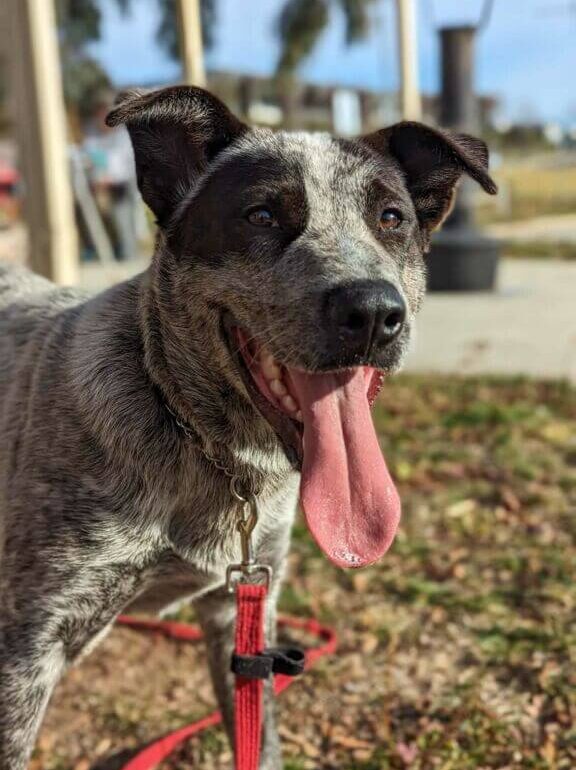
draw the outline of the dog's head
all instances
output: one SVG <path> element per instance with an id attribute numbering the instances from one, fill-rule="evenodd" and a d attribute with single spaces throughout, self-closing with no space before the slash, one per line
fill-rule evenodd
<path id="1" fill-rule="evenodd" d="M 171 271 L 188 302 L 205 315 L 205 334 L 216 335 L 233 366 L 229 369 L 240 393 L 249 398 L 289 448 L 301 449 L 302 423 L 305 434 L 303 500 L 306 509 L 306 466 L 334 464 L 337 474 L 357 474 L 358 486 L 366 482 L 364 468 L 376 467 L 369 435 L 368 404 L 378 390 L 382 374 L 400 367 L 425 289 L 425 257 L 432 231 L 448 216 L 457 180 L 466 172 L 491 194 L 497 189 L 487 172 L 488 152 L 484 142 L 466 135 L 452 134 L 407 121 L 353 140 L 340 140 L 326 134 L 288 133 L 246 127 L 217 99 L 201 89 L 180 86 L 146 94 L 131 93 L 109 114 L 109 125 L 126 124 L 133 141 L 140 191 L 157 219 Z M 349 544 L 332 550 L 332 559 L 349 566 L 366 559 L 366 550 Z M 332 482 L 308 484 L 313 499 L 336 494 Z M 340 435 L 331 440 L 322 437 L 333 428 Z M 359 459 L 350 458 L 358 441 Z M 316 531 L 319 541 L 330 536 Z"/>

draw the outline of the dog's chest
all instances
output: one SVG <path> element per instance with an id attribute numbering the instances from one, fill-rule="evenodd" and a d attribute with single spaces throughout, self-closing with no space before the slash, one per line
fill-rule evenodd
<path id="1" fill-rule="evenodd" d="M 249 514 L 251 508 L 235 504 L 217 513 L 218 524 L 211 527 L 206 525 L 213 517 L 207 514 L 199 538 L 190 524 L 182 523 L 171 529 L 170 548 L 157 556 L 155 563 L 146 576 L 146 591 L 168 596 L 169 602 L 177 600 L 180 595 L 192 596 L 197 592 L 204 593 L 225 583 L 227 568 L 232 564 L 238 564 L 243 558 L 241 539 L 238 528 L 239 519 Z M 255 559 L 264 564 L 277 565 L 282 561 L 289 545 L 290 533 L 296 508 L 299 477 L 295 473 L 281 488 L 258 502 L 256 508 L 257 522 L 252 535 L 252 543 Z M 155 605 L 154 609 L 160 609 L 160 605 Z"/>
<path id="2" fill-rule="evenodd" d="M 121 612 L 141 611 L 157 613 L 185 600 L 190 601 L 224 585 L 227 565 L 241 561 L 240 537 L 236 525 L 242 507 L 231 501 L 229 495 L 208 499 L 199 497 L 178 499 L 171 510 L 163 499 L 157 507 L 140 500 L 131 501 L 119 516 L 109 517 L 99 516 L 89 548 L 79 542 L 74 554 L 77 567 L 72 571 L 65 587 L 59 585 L 47 592 L 58 605 L 60 635 L 70 663 L 81 656 Z M 255 557 L 261 562 L 278 568 L 287 550 L 297 496 L 298 478 L 295 474 L 287 483 L 263 496 L 258 506 L 258 521 L 254 534 Z"/>

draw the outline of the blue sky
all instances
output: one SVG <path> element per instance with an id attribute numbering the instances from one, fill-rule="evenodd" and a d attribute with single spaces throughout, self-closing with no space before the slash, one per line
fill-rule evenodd
<path id="1" fill-rule="evenodd" d="M 508 119 L 542 119 L 576 127 L 576 2 L 572 0 L 496 0 L 491 23 L 479 40 L 477 55 L 477 81 L 480 91 L 498 96 L 502 102 L 501 116 Z M 352 47 L 344 46 L 342 18 L 336 13 L 317 49 L 302 69 L 302 77 L 321 83 L 353 85 L 390 90 L 396 88 L 398 80 L 395 49 L 393 0 L 376 0 L 373 29 L 367 40 Z M 134 0 L 132 14 L 125 18 L 119 15 L 112 0 L 103 0 L 104 12 L 103 38 L 91 51 L 105 66 L 117 85 L 170 82 L 178 79 L 180 69 L 159 48 L 155 40 L 157 17 L 156 0 Z M 208 67 L 268 75 L 273 71 L 279 51 L 273 24 L 283 0 L 219 0 L 215 47 L 208 55 Z M 419 65 L 423 91 L 436 91 L 438 84 L 438 54 L 435 28 L 438 24 L 472 20 L 478 16 L 482 0 L 417 0 L 419 23 Z"/>

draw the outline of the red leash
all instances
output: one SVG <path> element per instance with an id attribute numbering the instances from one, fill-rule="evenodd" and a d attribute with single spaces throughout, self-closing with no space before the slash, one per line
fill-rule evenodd
<path id="1" fill-rule="evenodd" d="M 236 695 L 236 770 L 252 770 L 257 768 L 260 748 L 262 708 L 262 680 L 238 677 Z M 240 583 L 237 587 L 238 605 L 238 616 L 236 636 L 237 653 L 248 655 L 262 653 L 263 625 L 261 621 L 266 594 L 266 587 Z M 121 770 L 151 770 L 170 755 L 187 740 L 203 731 L 220 723 L 222 719 L 220 712 L 214 712 L 200 721 L 181 728 L 151 743 L 131 759 Z M 306 671 L 320 658 L 335 652 L 337 643 L 335 632 L 312 619 L 282 618 L 279 625 L 307 632 L 322 641 L 320 645 L 306 651 Z M 117 622 L 138 631 L 158 633 L 168 638 L 188 642 L 201 640 L 202 635 L 199 629 L 187 624 L 169 621 L 145 620 L 121 615 Z M 274 689 L 277 695 L 292 683 L 293 677 L 277 673 L 274 682 Z"/>
<path id="2" fill-rule="evenodd" d="M 260 756 L 263 715 L 263 692 L 264 680 L 259 678 L 248 678 L 237 674 L 235 692 L 235 762 L 236 770 L 258 770 Z M 235 654 L 241 656 L 258 656 L 264 651 L 264 618 L 267 590 L 265 585 L 255 585 L 239 583 L 236 587 L 237 601 L 237 613 L 235 643 Z"/>
<path id="3" fill-rule="evenodd" d="M 233 476 L 230 483 L 231 494 L 240 505 L 237 527 L 241 542 L 242 562 L 227 567 L 226 586 L 236 594 L 237 607 L 235 649 L 231 662 L 232 671 L 236 674 L 235 697 L 235 770 L 258 770 L 261 750 L 264 680 L 275 674 L 274 689 L 277 694 L 291 683 L 293 677 L 308 667 L 321 656 L 334 652 L 336 645 L 335 633 L 313 621 L 281 620 L 284 625 L 308 631 L 323 640 L 324 644 L 303 654 L 299 649 L 264 649 L 265 605 L 272 571 L 269 566 L 256 563 L 251 537 L 258 520 L 258 508 L 255 495 L 239 491 L 237 478 Z M 185 740 L 207 728 L 221 722 L 221 713 L 217 712 L 196 723 L 182 728 L 154 742 L 130 760 L 121 770 L 150 770 L 167 757 Z M 135 629 L 160 632 L 171 638 L 189 641 L 202 638 L 198 630 L 185 624 L 160 621 L 140 620 L 121 616 L 118 622 Z M 258 574 L 265 577 L 264 584 L 254 584 L 249 580 Z"/>

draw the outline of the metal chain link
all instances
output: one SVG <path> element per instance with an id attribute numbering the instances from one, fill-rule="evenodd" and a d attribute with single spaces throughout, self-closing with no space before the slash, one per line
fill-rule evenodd
<path id="1" fill-rule="evenodd" d="M 222 461 L 210 454 L 201 444 L 198 434 L 175 413 L 166 402 L 165 404 L 166 408 L 182 432 L 215 468 L 225 474 L 230 480 L 230 487 L 232 495 L 240 502 L 247 502 L 250 498 L 258 496 L 258 491 L 253 489 L 251 484 L 242 481 L 238 475 L 233 471 Z"/>
<path id="2" fill-rule="evenodd" d="M 166 408 L 173 418 L 176 424 L 182 431 L 187 438 L 193 442 L 195 447 L 219 470 L 223 472 L 228 478 L 232 479 L 236 478 L 236 474 L 229 469 L 223 462 L 213 456 L 199 443 L 198 436 L 189 425 L 183 422 L 177 414 L 166 403 Z"/>
<path id="3" fill-rule="evenodd" d="M 270 586 L 273 574 L 272 568 L 268 565 L 258 563 L 254 554 L 252 539 L 252 533 L 258 521 L 257 492 L 249 484 L 243 483 L 239 475 L 231 471 L 229 467 L 209 453 L 200 443 L 199 437 L 195 431 L 186 423 L 165 403 L 167 410 L 183 433 L 214 467 L 224 473 L 230 480 L 230 494 L 239 506 L 236 529 L 239 534 L 242 554 L 240 563 L 228 565 L 226 572 L 226 587 L 228 591 L 234 592 L 236 584 L 257 575 L 263 577 L 265 586 Z M 233 576 L 239 572 L 239 577 L 236 581 Z"/>

